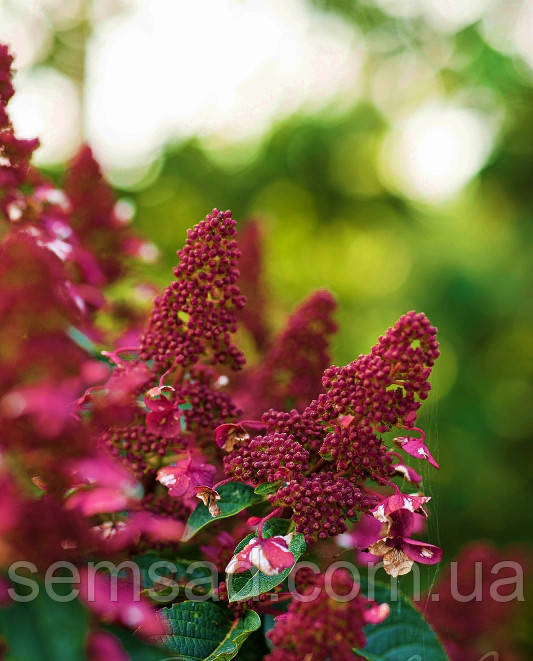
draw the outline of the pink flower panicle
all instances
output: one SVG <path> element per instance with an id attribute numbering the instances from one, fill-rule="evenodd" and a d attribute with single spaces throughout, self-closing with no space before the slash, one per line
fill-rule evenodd
<path id="1" fill-rule="evenodd" d="M 354 657 L 353 648 L 363 648 L 366 643 L 364 627 L 369 621 L 379 621 L 386 617 L 387 611 L 383 609 L 380 615 L 376 615 L 376 604 L 359 594 L 350 599 L 338 600 L 332 598 L 326 593 L 324 575 L 319 575 L 303 594 L 313 591 L 318 591 L 316 598 L 303 601 L 293 600 L 286 614 L 276 617 L 274 628 L 267 634 L 275 647 L 274 651 L 266 657 L 264 661 L 300 661 L 304 659 L 312 659 L 318 661 L 353 661 Z M 332 588 L 337 595 L 350 595 L 354 587 L 353 577 L 345 570 L 340 569 L 332 577 Z"/>
<path id="2" fill-rule="evenodd" d="M 155 302 L 147 330 L 141 338 L 141 357 L 145 360 L 154 360 L 159 368 L 167 368 L 176 363 L 188 368 L 202 357 L 207 358 L 214 364 L 218 363 L 234 369 L 240 369 L 245 361 L 243 354 L 232 343 L 230 335 L 236 331 L 236 312 L 243 307 L 245 301 L 236 284 L 238 277 L 237 260 L 240 254 L 237 246 L 235 224 L 229 211 L 223 212 L 215 210 L 189 232 L 185 247 L 178 252 L 179 264 L 174 270 L 176 279 Z"/>
<path id="3" fill-rule="evenodd" d="M 5 209 L 4 191 L 2 189 L 14 189 L 26 181 L 31 173 L 29 161 L 33 152 L 37 147 L 39 143 L 37 139 L 23 140 L 16 138 L 6 108 L 7 104 L 14 93 L 12 82 L 12 65 L 13 59 L 6 45 L 0 43 L 0 208 Z"/>
<path id="4" fill-rule="evenodd" d="M 324 429 L 321 423 L 306 415 L 294 409 L 287 412 L 273 409 L 268 409 L 262 416 L 262 420 L 266 428 L 269 433 L 275 432 L 289 434 L 305 448 L 311 453 L 316 455 L 322 444 L 324 435 Z"/>
<path id="5" fill-rule="evenodd" d="M 208 367 L 199 365 L 189 371 L 187 377 L 175 386 L 177 400 L 188 403 L 190 407 L 182 411 L 188 433 L 195 436 L 195 441 L 199 447 L 212 447 L 215 428 L 224 423 L 237 418 L 241 412 L 233 402 L 230 394 L 217 386 L 218 377 L 214 371 Z"/>
<path id="6" fill-rule="evenodd" d="M 532 559 L 526 549 L 512 548 L 501 551 L 486 542 L 473 542 L 463 548 L 456 560 L 456 577 L 452 579 L 450 567 L 443 572 L 438 582 L 418 606 L 442 640 L 451 661 L 468 661 L 481 658 L 493 650 L 498 650 L 502 659 L 522 659 L 522 653 L 512 645 L 510 633 L 515 624 L 523 618 L 527 619 L 527 613 L 520 615 L 520 610 L 524 610 L 524 604 L 516 599 L 509 599 L 516 589 L 516 565 L 524 571 L 526 582 L 529 581 Z M 457 599 L 457 595 L 474 595 L 469 599 Z M 433 601 L 431 593 L 439 594 L 439 601 Z M 494 599 L 494 592 L 500 597 Z"/>
<path id="7" fill-rule="evenodd" d="M 148 457 L 156 455 L 163 458 L 172 446 L 176 446 L 176 441 L 149 432 L 141 421 L 122 428 L 110 428 L 101 435 L 100 440 L 110 454 L 114 456 L 125 465 L 138 477 L 142 477 L 149 469 Z"/>
<path id="8" fill-rule="evenodd" d="M 296 309 L 289 318 L 285 328 L 275 340 L 265 355 L 259 366 L 251 368 L 243 374 L 241 386 L 236 393 L 239 403 L 247 415 L 254 417 L 261 414 L 267 406 L 277 409 L 284 410 L 292 408 L 301 409 L 320 392 L 322 373 L 330 363 L 329 346 L 330 336 L 337 330 L 337 326 L 331 317 L 336 308 L 336 301 L 329 292 L 320 290 L 314 293 Z"/>
<path id="9" fill-rule="evenodd" d="M 439 355 L 436 331 L 424 314 L 412 311 L 402 316 L 379 340 L 368 355 L 362 355 L 348 365 L 341 367 L 331 367 L 325 371 L 322 382 L 325 392 L 309 405 L 310 412 L 325 423 L 335 424 L 340 415 L 353 415 L 356 423 L 364 419 L 378 431 L 384 432 L 392 425 L 413 425 L 420 402 L 415 399 L 415 394 L 421 400 L 426 399 L 431 386 L 428 380 L 434 362 Z"/>
<path id="10" fill-rule="evenodd" d="M 131 230 L 124 225 L 117 215 L 114 196 L 108 184 L 104 179 L 99 165 L 95 159 L 89 146 L 83 145 L 70 163 L 65 178 L 65 190 L 71 206 L 70 223 L 82 243 L 97 257 L 100 270 L 104 274 L 106 282 L 113 282 L 124 272 L 125 243 L 132 237 Z"/>
<path id="11" fill-rule="evenodd" d="M 283 485 L 279 489 L 270 499 L 272 503 L 292 508 L 292 518 L 296 525 L 297 532 L 304 533 L 307 543 L 313 543 L 344 532 L 346 528 L 345 519 L 355 517 L 357 511 L 363 510 L 373 505 L 373 500 L 364 495 L 361 490 L 345 478 L 337 477 L 332 472 L 320 472 L 294 479 Z"/>
<path id="12" fill-rule="evenodd" d="M 224 467 L 226 474 L 245 482 L 252 482 L 258 484 L 264 482 L 274 482 L 278 480 L 287 480 L 295 475 L 305 472 L 308 467 L 309 453 L 292 436 L 282 433 L 273 433 L 265 436 L 258 436 L 246 443 L 241 444 L 237 447 L 224 458 Z"/>
<path id="13" fill-rule="evenodd" d="M 371 473 L 367 468 L 373 464 L 374 473 L 386 478 L 391 474 L 390 463 L 379 450 L 379 441 L 375 435 L 386 431 L 392 426 L 410 426 L 414 423 L 421 400 L 426 399 L 430 386 L 428 379 L 435 360 L 439 354 L 435 329 L 423 313 L 410 312 L 401 317 L 379 340 L 368 355 L 362 355 L 345 367 L 331 367 L 324 372 L 323 385 L 325 392 L 309 405 L 305 413 L 333 429 L 324 440 L 320 454 L 334 459 L 339 470 L 347 470 L 347 457 L 360 463 L 359 469 Z M 364 465 L 365 454 L 368 461 Z"/>

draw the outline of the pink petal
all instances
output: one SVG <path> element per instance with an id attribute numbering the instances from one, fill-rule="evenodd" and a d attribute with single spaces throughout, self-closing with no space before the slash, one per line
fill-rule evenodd
<path id="1" fill-rule="evenodd" d="M 136 485 L 136 481 L 133 477 L 126 469 L 111 458 L 105 455 L 79 460 L 71 465 L 71 473 L 73 478 L 78 481 L 88 484 L 97 484 L 103 487 L 110 487 L 115 489 L 124 488 L 129 488 L 134 489 Z"/>
<path id="2" fill-rule="evenodd" d="M 422 476 L 415 470 L 411 467 L 405 464 L 397 464 L 393 466 L 393 467 L 397 473 L 401 474 L 405 480 L 419 487 L 422 481 Z"/>
<path id="3" fill-rule="evenodd" d="M 402 549 L 411 560 L 423 564 L 436 564 L 441 561 L 442 555 L 442 549 L 434 545 L 426 543 L 422 541 L 406 538 L 403 542 Z"/>
<path id="4" fill-rule="evenodd" d="M 258 545 L 258 541 L 256 538 L 252 538 L 242 550 L 235 555 L 233 557 L 228 564 L 225 571 L 229 574 L 240 573 L 246 571 L 252 567 L 252 563 L 250 561 L 250 553 L 254 547 Z"/>
<path id="5" fill-rule="evenodd" d="M 415 524 L 415 514 L 409 510 L 405 509 L 400 509 L 390 514 L 391 525 L 388 537 L 407 537 L 414 532 Z"/>
<path id="6" fill-rule="evenodd" d="M 79 508 L 85 516 L 90 516 L 100 513 L 109 512 L 115 512 L 127 509 L 131 503 L 131 499 L 121 491 L 117 489 L 107 488 L 95 488 L 95 489 L 84 491 L 79 491 L 71 496 L 67 501 L 66 506 L 70 509 Z"/>
<path id="7" fill-rule="evenodd" d="M 411 437 L 399 437 L 394 439 L 397 444 L 408 454 L 414 457 L 427 460 L 433 466 L 438 469 L 439 465 L 432 456 L 422 439 Z"/>
<path id="8" fill-rule="evenodd" d="M 168 634 L 168 627 L 155 610 L 151 603 L 142 597 L 132 584 L 96 572 L 94 568 L 85 568 L 80 571 L 80 598 L 85 602 L 89 609 L 102 619 L 118 622 L 138 632 L 147 637 Z M 113 587 L 116 580 L 116 593 Z"/>
<path id="9" fill-rule="evenodd" d="M 102 631 L 91 632 L 88 643 L 88 661 L 128 661 L 129 657 L 124 650 L 118 638 L 112 635 Z"/>
<path id="10" fill-rule="evenodd" d="M 140 532 L 148 537 L 152 541 L 157 542 L 180 541 L 185 527 L 183 523 L 169 517 L 155 515 L 148 512 L 133 513 L 130 517 L 131 523 L 136 526 Z"/>
<path id="11" fill-rule="evenodd" d="M 262 422 L 253 420 L 244 420 L 237 423 L 226 423 L 218 426 L 215 430 L 215 442 L 219 448 L 223 448 L 231 431 L 236 430 L 246 432 L 246 427 L 250 429 L 262 429 L 266 426 Z"/>
<path id="12" fill-rule="evenodd" d="M 260 543 L 261 551 L 274 573 L 279 573 L 285 569 L 292 567 L 295 562 L 294 555 L 289 551 L 287 542 L 285 538 L 281 536 L 275 536 L 267 539 L 263 539 Z M 261 566 L 256 565 L 259 569 L 263 570 Z M 251 559 L 253 564 L 255 564 L 252 558 Z"/>
<path id="13" fill-rule="evenodd" d="M 190 472 L 191 480 L 195 485 L 210 486 L 210 488 L 213 484 L 215 474 L 217 470 L 215 466 L 208 464 L 199 464 L 201 465 L 192 468 Z"/>
<path id="14" fill-rule="evenodd" d="M 181 418 L 181 411 L 177 408 L 170 406 L 157 411 L 152 411 L 146 415 L 146 427 L 148 431 L 156 435 L 166 438 L 173 438 L 179 435 L 181 428 L 180 420 Z"/>
<path id="15" fill-rule="evenodd" d="M 373 516 L 364 513 L 357 522 L 350 536 L 352 537 L 355 545 L 358 549 L 363 549 L 367 548 L 383 536 L 382 533 L 383 523 Z"/>
<path id="16" fill-rule="evenodd" d="M 373 624 L 378 624 L 382 622 L 387 618 L 390 613 L 390 607 L 388 603 L 384 603 L 380 604 L 374 604 L 365 610 L 363 616 L 366 623 Z"/>
<path id="17" fill-rule="evenodd" d="M 394 512 L 401 509 L 405 509 L 413 513 L 420 508 L 432 498 L 430 497 L 397 493 L 387 498 L 370 512 L 380 520 L 391 515 Z"/>
<path id="18" fill-rule="evenodd" d="M 215 440 L 216 444 L 219 448 L 223 447 L 230 431 L 238 427 L 240 425 L 230 424 L 232 423 L 227 423 L 218 426 L 215 430 Z"/>
<path id="19" fill-rule="evenodd" d="M 159 386 L 149 389 L 145 395 L 144 400 L 146 407 L 151 411 L 161 412 L 173 408 L 174 404 L 175 403 L 166 398 L 164 392 L 172 393 L 176 391 L 172 386 Z"/>

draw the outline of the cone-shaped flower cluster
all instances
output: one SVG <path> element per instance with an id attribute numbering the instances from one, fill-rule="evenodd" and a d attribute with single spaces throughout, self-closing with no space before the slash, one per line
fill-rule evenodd
<path id="1" fill-rule="evenodd" d="M 238 277 L 237 261 L 239 254 L 236 239 L 235 223 L 230 212 L 215 210 L 189 232 L 186 244 L 178 253 L 179 263 L 174 271 L 176 279 L 156 301 L 147 330 L 141 341 L 141 357 L 146 360 L 153 359 L 159 367 L 169 367 L 174 363 L 187 367 L 197 362 L 200 356 L 208 358 L 214 364 L 218 363 L 232 367 L 241 367 L 245 361 L 244 356 L 232 343 L 230 335 L 236 331 L 236 311 L 243 307 L 245 301 L 236 284 Z"/>
<path id="2" fill-rule="evenodd" d="M 237 394 L 241 406 L 249 416 L 261 415 L 266 406 L 281 410 L 295 408 L 300 410 L 321 391 L 322 372 L 330 364 L 329 343 L 331 335 L 336 332 L 337 326 L 332 317 L 337 305 L 332 295 L 326 291 L 317 291 L 300 305 L 289 318 L 285 327 L 268 350 L 259 366 L 250 370 L 243 375 L 241 387 Z"/>
<path id="3" fill-rule="evenodd" d="M 355 658 L 352 649 L 365 647 L 366 639 L 363 628 L 369 623 L 378 623 L 388 616 L 388 607 L 382 608 L 359 594 L 359 587 L 347 571 L 341 569 L 334 573 L 329 592 L 325 588 L 324 576 L 317 577 L 314 585 L 309 586 L 303 594 L 304 600 L 294 600 L 290 605 L 287 613 L 277 617 L 274 628 L 268 635 L 275 647 L 274 651 L 265 658 L 269 661 L 300 661 L 304 659 L 310 659 L 338 661 L 351 661 Z M 314 598 L 304 599 L 313 592 Z M 351 598 L 347 596 L 354 592 L 357 596 Z"/>

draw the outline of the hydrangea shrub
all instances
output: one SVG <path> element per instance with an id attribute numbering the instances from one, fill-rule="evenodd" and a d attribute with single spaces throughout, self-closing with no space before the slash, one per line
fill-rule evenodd
<path id="1" fill-rule="evenodd" d="M 305 661 L 392 658 L 401 641 L 387 629 L 388 657 L 365 649 L 369 635 L 403 613 L 414 651 L 434 645 L 436 661 L 446 658 L 434 633 L 407 601 L 399 615 L 386 600 L 365 596 L 346 567 L 330 571 L 330 560 L 343 552 L 339 540 L 395 578 L 410 571 L 415 563 L 438 564 L 442 550 L 422 538 L 430 498 L 421 492 L 421 475 L 406 462 L 409 455 L 438 467 L 416 422 L 418 409 L 429 393 L 431 368 L 439 355 L 436 330 L 423 313 L 407 312 L 368 351 L 343 367 L 330 366 L 329 341 L 335 330 L 335 299 L 326 290 L 314 293 L 296 309 L 278 336 L 269 329 L 265 292 L 259 270 L 260 244 L 257 226 L 250 222 L 239 237 L 231 212 L 214 209 L 188 233 L 169 286 L 156 297 L 147 320 L 134 309 L 118 309 L 106 300 L 106 287 L 124 275 L 145 244 L 129 228 L 89 148 L 84 146 L 70 164 L 62 188 L 49 181 L 29 163 L 38 141 L 17 139 L 5 108 L 12 94 L 10 54 L 0 45 L 0 306 L 3 322 L 0 328 L 0 561 L 3 572 L 0 623 L 7 659 L 207 659 L 258 658 Z M 65 604 L 44 589 L 58 567 L 68 572 L 75 591 Z M 31 577 L 41 589 L 36 599 L 13 599 L 13 588 Z M 239 344 L 247 332 L 258 358 L 249 367 Z M 102 310 L 113 320 L 120 333 L 106 332 L 98 322 Z M 132 564 L 141 571 L 142 585 L 136 586 L 128 571 Z"/>

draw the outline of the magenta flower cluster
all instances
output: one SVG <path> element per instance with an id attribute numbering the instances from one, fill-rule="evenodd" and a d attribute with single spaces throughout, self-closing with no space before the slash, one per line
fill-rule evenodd
<path id="1" fill-rule="evenodd" d="M 230 335 L 237 330 L 236 311 L 244 306 L 245 301 L 236 284 L 239 275 L 237 261 L 240 254 L 237 245 L 235 224 L 229 211 L 225 212 L 216 210 L 190 231 L 184 249 L 178 251 L 179 263 L 174 272 L 176 279 L 155 302 L 147 330 L 141 339 L 141 359 L 154 360 L 158 366 L 167 368 L 177 364 L 187 367 L 197 362 L 200 356 L 209 354 L 211 362 L 238 368 L 242 367 L 245 361 L 243 354 L 232 342 Z"/>

